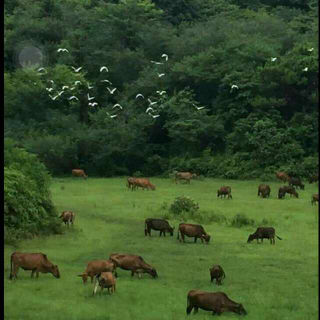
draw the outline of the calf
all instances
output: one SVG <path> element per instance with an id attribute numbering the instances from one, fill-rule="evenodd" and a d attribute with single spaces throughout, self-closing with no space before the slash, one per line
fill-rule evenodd
<path id="1" fill-rule="evenodd" d="M 232 200 L 231 189 L 229 186 L 223 186 L 219 189 L 221 190 L 217 190 L 217 197 L 221 196 L 221 200 L 222 198 L 222 194 L 224 197 L 224 199 L 226 195 L 228 195 L 228 199 L 231 198 Z"/>
<path id="2" fill-rule="evenodd" d="M 294 187 L 290 186 L 284 186 L 279 188 L 278 195 L 279 199 L 280 199 L 284 198 L 286 193 L 290 194 L 290 197 L 294 196 L 294 197 L 298 198 L 298 196 L 299 196 Z"/>
<path id="3" fill-rule="evenodd" d="M 144 190 L 145 189 L 150 190 L 148 189 L 155 190 L 155 186 L 152 184 L 151 183 L 149 179 L 145 178 L 136 178 L 132 183 L 133 185 L 132 190 L 134 190 L 139 187 L 140 187 Z"/>
<path id="4" fill-rule="evenodd" d="M 96 275 L 94 286 L 93 296 L 94 295 L 95 295 L 99 285 L 101 288 L 100 295 L 105 287 L 106 289 L 107 287 L 109 294 L 115 293 L 116 289 L 116 280 L 114 276 L 111 272 L 103 272 Z"/>
<path id="5" fill-rule="evenodd" d="M 84 170 L 80 169 L 73 169 L 72 171 L 72 175 L 75 177 L 84 177 L 82 178 L 87 179 L 88 176 L 85 174 Z"/>
<path id="6" fill-rule="evenodd" d="M 271 190 L 269 185 L 261 184 L 260 184 L 258 188 L 258 196 L 262 195 L 263 198 L 270 197 L 270 194 Z"/>
<path id="7" fill-rule="evenodd" d="M 302 183 L 300 179 L 301 178 L 289 178 L 288 182 L 289 184 L 289 186 L 294 186 L 298 187 L 299 185 L 300 189 L 304 190 L 305 185 L 303 184 Z"/>
<path id="8" fill-rule="evenodd" d="M 86 284 L 89 276 L 91 278 L 91 282 L 92 284 L 93 280 L 94 277 L 102 272 L 111 272 L 115 274 L 115 277 L 117 277 L 116 269 L 117 267 L 115 263 L 113 261 L 109 260 L 96 260 L 94 261 L 90 261 L 87 265 L 86 271 L 82 274 L 77 276 L 82 277 L 83 281 L 83 284 Z"/>
<path id="9" fill-rule="evenodd" d="M 317 202 L 319 203 L 318 199 L 318 197 L 319 199 L 318 194 L 313 194 L 311 198 L 311 203 L 312 205 Z"/>
<path id="10" fill-rule="evenodd" d="M 287 173 L 283 172 L 276 172 L 276 177 L 282 181 L 286 182 L 287 181 L 289 180 L 289 177 Z"/>
<path id="11" fill-rule="evenodd" d="M 169 232 L 172 237 L 173 235 L 174 228 L 172 228 L 166 220 L 160 219 L 153 219 L 149 218 L 145 220 L 145 235 L 146 237 L 149 233 L 149 236 L 151 236 L 151 231 L 152 229 L 158 231 L 160 231 L 160 236 L 163 234 L 165 236 L 167 231 L 168 232 Z"/>
<path id="12" fill-rule="evenodd" d="M 33 277 L 35 272 L 37 277 L 39 277 L 39 272 L 44 273 L 52 273 L 55 278 L 60 278 L 59 270 L 57 265 L 54 265 L 48 260 L 46 255 L 42 253 L 28 253 L 14 252 L 11 256 L 11 270 L 9 279 L 17 278 L 17 274 L 20 267 L 25 270 L 32 270 L 31 277 Z"/>
<path id="13" fill-rule="evenodd" d="M 200 238 L 203 244 L 203 239 L 207 242 L 205 243 L 209 243 L 211 236 L 205 232 L 204 228 L 200 225 L 191 224 L 181 223 L 179 226 L 177 239 L 181 242 L 181 240 L 179 237 L 179 232 L 180 232 L 183 242 L 185 242 L 185 235 L 189 237 L 193 237 L 195 238 L 194 240 L 195 244 L 197 242 L 197 238 Z"/>
<path id="14" fill-rule="evenodd" d="M 75 220 L 75 214 L 71 211 L 63 211 L 61 215 L 60 214 L 59 218 L 62 218 L 62 222 L 66 225 L 67 224 L 69 228 L 70 223 L 72 226 Z"/>
<path id="15" fill-rule="evenodd" d="M 236 313 L 240 315 L 244 315 L 248 314 L 241 303 L 237 303 L 231 300 L 225 293 L 221 292 L 209 292 L 198 290 L 192 290 L 188 292 L 187 301 L 187 307 L 186 311 L 188 316 L 192 311 L 194 307 L 194 313 L 197 313 L 199 308 L 208 311 L 212 311 L 212 315 L 220 315 L 227 310 Z"/>
<path id="16" fill-rule="evenodd" d="M 217 285 L 221 285 L 222 278 L 226 278 L 225 273 L 221 266 L 219 265 L 214 265 L 210 270 L 209 268 L 211 280 L 212 283 L 214 279 L 216 279 L 216 283 Z"/>
<path id="17" fill-rule="evenodd" d="M 261 239 L 261 243 L 263 243 L 263 239 L 266 238 L 266 239 L 270 239 L 270 244 L 275 244 L 275 236 L 280 240 L 282 240 L 282 238 L 281 238 L 276 235 L 275 234 L 275 229 L 272 227 L 258 227 L 255 233 L 249 235 L 247 242 L 248 243 L 249 243 L 255 239 L 256 239 L 259 244 L 259 241 L 257 240 Z"/>

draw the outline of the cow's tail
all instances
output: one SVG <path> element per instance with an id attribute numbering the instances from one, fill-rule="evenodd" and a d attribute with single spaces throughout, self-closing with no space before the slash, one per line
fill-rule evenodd
<path id="1" fill-rule="evenodd" d="M 11 255 L 10 266 L 10 274 L 9 278 L 11 281 L 13 277 L 12 272 L 13 258 L 13 254 Z"/>
<path id="2" fill-rule="evenodd" d="M 282 240 L 282 238 L 281 238 L 276 235 L 276 237 L 280 240 Z"/>

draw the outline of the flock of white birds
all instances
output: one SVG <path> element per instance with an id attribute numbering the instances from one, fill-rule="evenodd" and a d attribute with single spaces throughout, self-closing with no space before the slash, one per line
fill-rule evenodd
<path id="1" fill-rule="evenodd" d="M 52 87 L 45 89 L 49 92 L 49 96 L 53 100 L 57 100 L 60 96 L 66 92 L 65 90 L 74 90 L 76 86 L 82 83 L 79 81 L 75 81 L 74 86 L 72 87 L 65 85 L 62 87 L 62 91 L 58 91 L 56 95 L 52 96 L 50 93 L 54 90 Z M 148 98 L 149 105 L 147 109 L 146 108 L 146 113 L 154 118 L 154 119 L 160 116 L 159 114 L 151 114 L 156 111 L 151 107 L 157 104 L 157 101 L 152 101 Z M 93 107 L 98 105 L 96 101 L 90 102 L 96 98 L 87 94 L 88 105 Z M 38 74 L 42 75 L 47 73 L 46 69 L 42 67 L 38 69 Z M 117 89 L 116 87 L 112 88 L 108 87 L 107 88 L 110 94 L 113 95 Z M 103 72 L 110 72 L 106 66 L 102 66 L 100 69 L 100 73 Z M 83 67 L 74 68 L 76 67 L 71 66 L 75 73 L 79 73 Z M 78 97 L 73 95 L 68 98 L 69 101 L 74 100 L 79 101 Z M 118 107 L 121 111 L 123 108 L 118 102 L 111 108 L 113 109 Z M 65 48 L 59 48 L 56 52 L 70 52 Z M 140 93 L 138 93 L 135 98 L 137 99 L 140 98 L 145 99 L 145 97 Z M 152 61 L 150 62 L 156 65 L 163 65 L 163 62 Z M 239 89 L 238 85 L 232 84 L 231 87 L 231 91 L 234 89 Z M 110 84 L 112 87 L 112 82 L 107 79 L 100 81 Z M 161 57 L 168 61 L 168 55 L 163 53 Z M 106 112 L 109 117 L 113 118 L 117 117 L 117 113 L 112 115 Z M 158 90 L 157 93 L 161 96 L 167 92 Z M 165 73 L 157 73 L 159 78 L 165 76 Z M 198 110 L 204 109 L 204 107 L 198 107 L 194 104 L 192 105 Z M 87 86 L 89 90 L 95 87 L 87 83 Z M 271 61 L 274 62 L 278 59 L 275 57 L 271 57 Z M 307 73 L 308 67 L 301 70 Z M 315 48 L 311 48 L 307 51 L 312 52 Z M 48 81 L 54 84 L 53 79 Z"/>

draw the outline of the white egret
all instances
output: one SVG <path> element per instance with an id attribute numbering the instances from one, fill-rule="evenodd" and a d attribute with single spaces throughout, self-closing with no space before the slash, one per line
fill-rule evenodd
<path id="1" fill-rule="evenodd" d="M 144 96 L 143 95 L 139 93 L 139 94 L 136 95 L 136 98 L 140 97 L 144 98 Z"/>
<path id="2" fill-rule="evenodd" d="M 121 105 L 119 104 L 115 104 L 112 108 L 112 109 L 116 107 L 120 107 L 118 108 L 123 109 Z"/>
<path id="3" fill-rule="evenodd" d="M 101 72 L 104 70 L 106 70 L 108 73 L 108 68 L 106 66 L 102 66 L 100 69 L 100 73 Z"/>
<path id="4" fill-rule="evenodd" d="M 158 102 L 152 102 L 149 98 L 148 100 L 151 106 L 157 103 Z"/>
<path id="5" fill-rule="evenodd" d="M 96 97 L 90 97 L 88 92 L 87 96 L 89 101 L 95 98 Z"/>
<path id="6" fill-rule="evenodd" d="M 112 89 L 112 91 L 108 86 L 107 88 L 111 95 L 112 94 L 117 90 L 117 88 Z"/>
<path id="7" fill-rule="evenodd" d="M 68 99 L 69 101 L 75 99 L 79 101 L 79 100 L 76 96 L 72 96 Z"/>
<path id="8" fill-rule="evenodd" d="M 198 109 L 196 110 L 200 110 L 204 108 L 205 107 L 197 107 L 194 103 L 193 106 L 194 106 Z"/>
<path id="9" fill-rule="evenodd" d="M 59 52 L 70 52 L 65 48 L 60 48 L 56 51 Z"/>
<path id="10" fill-rule="evenodd" d="M 162 57 L 165 57 L 166 61 L 168 61 L 168 55 L 166 54 L 162 54 Z"/>
<path id="11" fill-rule="evenodd" d="M 72 66 L 73 70 L 77 73 L 78 72 L 83 68 L 81 67 L 80 67 L 76 69 L 76 68 Z"/>

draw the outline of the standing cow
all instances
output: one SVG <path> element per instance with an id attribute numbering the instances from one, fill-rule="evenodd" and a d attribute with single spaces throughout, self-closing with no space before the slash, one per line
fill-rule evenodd
<path id="1" fill-rule="evenodd" d="M 317 173 L 313 175 L 309 178 L 309 183 L 312 184 L 310 183 L 317 182 L 319 179 L 319 174 Z"/>
<path id="2" fill-rule="evenodd" d="M 283 172 L 276 172 L 276 177 L 280 180 L 285 182 L 289 180 L 289 177 L 287 173 Z"/>
<path id="3" fill-rule="evenodd" d="M 189 184 L 190 184 L 190 180 L 198 175 L 194 174 L 190 173 L 192 172 L 176 172 L 175 177 L 175 182 L 178 183 L 176 182 L 184 180 Z"/>
<path id="4" fill-rule="evenodd" d="M 290 194 L 290 197 L 294 196 L 294 197 L 298 198 L 299 196 L 294 187 L 290 186 L 282 186 L 284 187 L 280 187 L 278 193 L 278 198 L 280 199 L 284 198 L 286 193 Z"/>
<path id="5" fill-rule="evenodd" d="M 226 277 L 225 273 L 223 269 L 220 265 L 213 265 L 213 267 L 209 269 L 210 273 L 211 281 L 212 283 L 214 279 L 216 279 L 216 283 L 217 285 L 221 285 L 222 278 L 224 278 Z"/>
<path id="6" fill-rule="evenodd" d="M 60 214 L 59 218 L 62 218 L 62 222 L 69 227 L 70 223 L 72 226 L 75 220 L 75 214 L 71 211 L 63 211 L 61 215 Z"/>
<path id="7" fill-rule="evenodd" d="M 232 199 L 231 191 L 231 187 L 227 186 L 223 186 L 218 190 L 217 191 L 217 197 L 221 197 L 222 200 L 222 194 L 224 197 L 225 199 L 226 195 L 228 195 L 228 199 L 230 198 Z"/>
<path id="8" fill-rule="evenodd" d="M 103 272 L 96 275 L 94 286 L 93 296 L 94 295 L 95 295 L 99 285 L 101 288 L 100 295 L 105 287 L 106 289 L 107 287 L 109 294 L 115 293 L 116 289 L 116 279 L 112 273 L 110 272 Z"/>
<path id="9" fill-rule="evenodd" d="M 177 238 L 181 243 L 181 239 L 179 237 L 179 232 L 180 232 L 183 242 L 185 242 L 185 235 L 189 237 L 193 237 L 195 238 L 194 240 L 195 244 L 197 242 L 197 238 L 200 238 L 203 244 L 203 239 L 207 242 L 205 243 L 209 243 L 211 236 L 205 232 L 204 228 L 200 225 L 191 224 L 181 223 L 179 226 L 178 230 L 178 234 Z"/>
<path id="10" fill-rule="evenodd" d="M 304 190 L 305 185 L 303 184 L 302 183 L 300 179 L 301 178 L 289 178 L 288 182 L 289 184 L 289 186 L 293 186 L 300 187 L 300 189 Z"/>
<path id="11" fill-rule="evenodd" d="M 86 179 L 89 177 L 85 174 L 84 170 L 80 169 L 73 169 L 72 171 L 72 175 L 75 177 L 84 177 L 82 178 Z"/>
<path id="12" fill-rule="evenodd" d="M 318 198 L 319 200 L 319 198 L 318 194 L 313 194 L 311 198 L 311 203 L 312 205 L 316 203 L 317 201 L 319 204 Z"/>
<path id="13" fill-rule="evenodd" d="M 145 220 L 145 235 L 146 237 L 149 233 L 149 236 L 151 236 L 151 230 L 161 231 L 160 232 L 160 236 L 163 234 L 165 236 L 167 231 L 168 232 L 169 232 L 172 237 L 173 235 L 174 228 L 172 228 L 166 220 L 160 219 L 155 219 L 149 218 Z"/>
<path id="14" fill-rule="evenodd" d="M 271 189 L 269 185 L 261 184 L 260 184 L 258 188 L 258 196 L 262 195 L 263 198 L 270 197 Z"/>
<path id="15" fill-rule="evenodd" d="M 275 229 L 272 227 L 258 227 L 256 231 L 252 234 L 250 234 L 248 238 L 247 243 L 249 243 L 255 239 L 256 239 L 259 244 L 259 239 L 261 239 L 261 243 L 263 243 L 263 239 L 266 238 L 266 239 L 270 239 L 270 244 L 275 244 L 275 236 L 280 240 L 282 240 L 282 238 L 278 237 L 275 233 Z"/>

